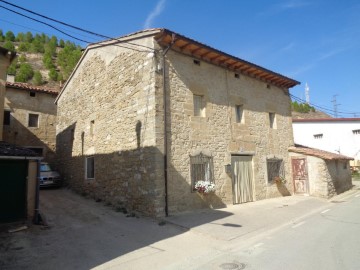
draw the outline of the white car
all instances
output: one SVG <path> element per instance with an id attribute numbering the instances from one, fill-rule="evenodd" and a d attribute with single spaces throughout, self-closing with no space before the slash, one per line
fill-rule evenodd
<path id="1" fill-rule="evenodd" d="M 60 175 L 57 171 L 53 171 L 48 163 L 44 162 L 41 162 L 40 167 L 40 187 L 48 187 L 53 186 L 60 187 L 61 185 L 61 179 Z"/>

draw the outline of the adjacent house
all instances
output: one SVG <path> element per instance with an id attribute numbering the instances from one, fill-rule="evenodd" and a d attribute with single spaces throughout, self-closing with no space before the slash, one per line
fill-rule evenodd
<path id="1" fill-rule="evenodd" d="M 343 155 L 351 157 L 355 160 L 350 161 L 350 165 L 360 168 L 360 118 L 327 118 L 323 119 L 293 119 L 293 125 L 294 139 L 296 143 Z"/>
<path id="2" fill-rule="evenodd" d="M 289 90 L 299 82 L 166 29 L 149 29 L 119 38 L 89 45 L 57 99 L 57 156 L 61 172 L 69 186 L 83 194 L 153 216 L 159 216 L 206 207 L 222 207 L 228 204 L 234 204 L 293 194 L 293 183 L 289 180 L 280 191 L 274 180 L 280 178 L 291 178 L 291 166 L 288 149 L 293 143 Z M 195 184 L 201 180 L 215 185 L 215 192 L 205 195 L 195 191 Z"/>
<path id="3" fill-rule="evenodd" d="M 329 198 L 335 195 L 339 194 L 352 188 L 352 183 L 351 172 L 349 162 L 353 158 L 333 153 L 296 144 L 295 146 L 289 148 L 291 159 L 293 177 L 294 191 L 295 194 L 306 194 L 325 198 Z"/>
<path id="4" fill-rule="evenodd" d="M 0 177 L 0 222 L 10 222 L 28 219 L 30 220 L 37 217 L 38 209 L 38 193 L 37 176 L 39 161 L 36 153 L 28 149 L 4 142 L 2 137 L 3 133 L 4 104 L 5 94 L 6 70 L 15 56 L 15 53 L 0 47 Z"/>
<path id="5" fill-rule="evenodd" d="M 28 148 L 36 152 L 47 161 L 53 163 L 55 159 L 56 127 L 56 106 L 54 102 L 58 93 L 56 90 L 34 86 L 25 83 L 11 82 L 7 82 L 4 107 L 3 136 L 3 140 L 7 142 Z"/>

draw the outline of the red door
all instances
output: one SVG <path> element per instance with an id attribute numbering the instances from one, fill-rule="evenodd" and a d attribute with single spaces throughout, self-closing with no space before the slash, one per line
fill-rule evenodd
<path id="1" fill-rule="evenodd" d="M 305 158 L 292 158 L 292 168 L 294 187 L 294 192 L 298 194 L 305 194 L 309 193 L 309 183 L 308 178 L 307 163 Z"/>

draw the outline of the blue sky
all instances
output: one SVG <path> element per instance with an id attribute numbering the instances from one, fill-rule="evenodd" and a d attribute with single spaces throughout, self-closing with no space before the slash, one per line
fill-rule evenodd
<path id="1" fill-rule="evenodd" d="M 237 0 L 134 0 L 74 1 L 64 0 L 60 1 L 38 0 L 34 1 L 22 0 L 14 0 L 9 2 L 62 21 L 108 36 L 117 37 L 146 28 L 164 27 L 204 43 L 220 50 L 300 81 L 301 85 L 291 89 L 291 93 L 300 98 L 305 99 L 305 83 L 308 83 L 310 90 L 310 102 L 333 111 L 333 99 L 336 94 L 338 117 L 360 117 L 360 41 L 360 1 L 356 0 L 341 1 L 337 0 L 255 0 L 251 1 Z M 65 39 L 70 39 L 50 28 L 0 8 L 0 27 L 3 31 L 12 30 L 16 33 L 29 31 L 52 34 Z M 93 42 L 101 39 L 51 23 L 72 35 Z M 13 8 L 0 1 L 1 6 Z M 85 47 L 85 43 L 75 42 Z"/>

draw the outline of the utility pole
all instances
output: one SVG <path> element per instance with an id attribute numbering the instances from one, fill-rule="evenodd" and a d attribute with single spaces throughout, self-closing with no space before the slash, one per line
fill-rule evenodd
<path id="1" fill-rule="evenodd" d="M 333 96 L 333 100 L 330 101 L 333 103 L 335 118 L 338 118 L 338 106 L 342 104 L 338 104 L 336 98 L 338 95 L 339 94 L 337 94 Z"/>
<path id="2" fill-rule="evenodd" d="M 310 94 L 309 93 L 310 89 L 306 81 L 305 88 L 305 95 L 306 103 L 309 104 L 310 102 Z"/>

